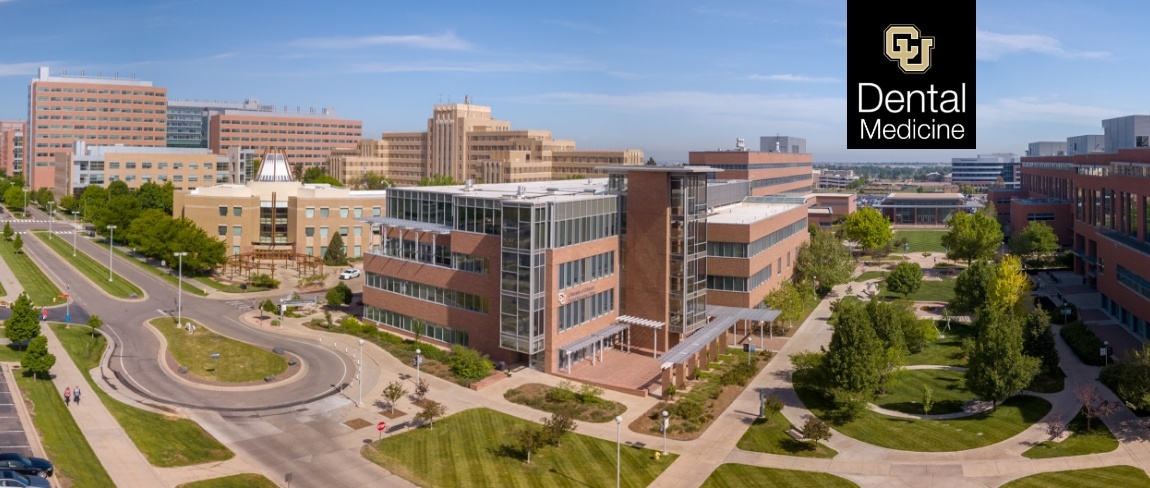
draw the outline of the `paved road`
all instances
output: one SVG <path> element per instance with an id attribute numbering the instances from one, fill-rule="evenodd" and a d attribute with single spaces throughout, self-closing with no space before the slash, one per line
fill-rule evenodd
<path id="1" fill-rule="evenodd" d="M 117 255 L 113 261 L 113 271 L 144 289 L 146 296 L 135 300 L 123 300 L 110 297 L 81 274 L 59 259 L 57 255 L 36 238 L 25 239 L 25 251 L 62 290 L 69 285 L 73 301 L 71 313 L 74 324 L 86 321 L 88 313 L 99 315 L 107 322 L 102 329 L 116 346 L 104 374 L 115 377 L 113 384 L 120 384 L 151 400 L 179 406 L 227 411 L 261 410 L 302 404 L 334 394 L 354 380 L 355 368 L 351 359 L 312 342 L 291 338 L 242 325 L 237 319 L 242 311 L 225 301 L 209 299 L 188 294 L 183 294 L 183 315 L 202 324 L 221 334 L 267 349 L 280 346 L 298 356 L 308 367 L 306 381 L 290 381 L 273 388 L 229 388 L 197 386 L 174 380 L 157 365 L 162 351 L 157 334 L 146 322 L 154 318 L 176 315 L 177 290 L 167 282 L 141 269 Z M 78 250 L 106 263 L 108 250 L 85 239 L 79 239 Z M 18 231 L 47 227 L 45 223 L 12 221 L 13 228 Z M 62 318 L 65 307 L 59 306 L 50 311 L 50 317 Z M 44 218 L 42 213 L 33 210 L 31 220 Z"/>

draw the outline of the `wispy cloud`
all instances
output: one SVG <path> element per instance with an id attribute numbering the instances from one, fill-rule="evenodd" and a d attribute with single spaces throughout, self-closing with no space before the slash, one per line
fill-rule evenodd
<path id="1" fill-rule="evenodd" d="M 509 72 L 525 73 L 530 72 L 587 71 L 596 69 L 592 64 L 581 62 L 539 63 L 533 62 L 512 62 L 508 63 L 488 62 L 460 62 L 456 63 L 448 62 L 430 61 L 426 62 L 400 63 L 363 63 L 352 65 L 351 71 L 357 73 L 405 73 L 428 72 L 504 73 Z"/>
<path id="2" fill-rule="evenodd" d="M 748 79 L 759 81 L 779 81 L 790 82 L 813 83 L 836 83 L 841 81 L 839 79 L 831 77 L 814 77 L 802 75 L 788 74 L 777 74 L 765 75 L 753 74 L 748 76 Z"/>
<path id="3" fill-rule="evenodd" d="M 0 4 L 7 3 L 15 2 L 17 0 L 0 0 Z"/>
<path id="4" fill-rule="evenodd" d="M 597 34 L 601 34 L 605 33 L 604 29 L 596 25 L 560 20 L 544 20 L 543 23 L 560 26 L 571 30 L 575 30 L 589 32 Z"/>
<path id="5" fill-rule="evenodd" d="M 707 7 L 697 7 L 691 10 L 696 14 L 720 17 L 722 18 L 735 19 L 746 21 L 756 21 L 760 20 L 760 17 L 749 12 L 745 11 L 730 9 L 715 9 Z"/>
<path id="6" fill-rule="evenodd" d="M 1060 40 L 1049 36 L 1033 34 L 1007 34 L 978 30 L 976 34 L 976 55 L 978 59 L 987 60 L 996 60 L 1005 55 L 1014 53 L 1031 52 L 1066 58 L 1104 59 L 1110 57 L 1111 53 L 1104 51 L 1091 51 L 1069 50 L 1063 47 Z"/>
<path id="7" fill-rule="evenodd" d="M 1060 121 L 1068 124 L 1098 126 L 1100 120 L 1124 115 L 1128 112 L 1100 107 L 1066 103 L 1050 97 L 1024 97 L 1020 98 L 1007 98 L 999 99 L 989 104 L 978 104 L 977 112 L 980 122 L 995 123 L 1040 122 Z"/>
<path id="8" fill-rule="evenodd" d="M 225 52 L 210 56 L 208 59 L 215 60 L 226 59 L 234 57 L 239 54 L 235 52 Z"/>
<path id="9" fill-rule="evenodd" d="M 792 114 L 793 118 L 823 122 L 840 123 L 843 119 L 846 109 L 846 98 L 724 93 L 681 91 L 666 91 L 619 95 L 595 93 L 557 92 L 514 98 L 518 101 L 530 103 L 592 106 L 630 113 L 647 113 L 668 110 L 684 113 L 698 114 L 750 116 L 760 117 L 764 114 L 775 113 Z"/>
<path id="10" fill-rule="evenodd" d="M 386 35 L 351 37 L 333 37 L 311 38 L 296 40 L 292 44 L 299 47 L 319 49 L 347 49 L 378 46 L 402 46 L 426 49 L 447 50 L 466 50 L 472 48 L 471 44 L 450 32 L 434 35 Z"/>
<path id="11" fill-rule="evenodd" d="M 32 77 L 36 76 L 38 68 L 42 66 L 50 66 L 57 62 L 51 61 L 42 61 L 38 62 L 16 63 L 6 64 L 0 63 L 0 77 L 13 76 L 27 76 Z M 1 3 L 9 0 L 0 0 Z"/>

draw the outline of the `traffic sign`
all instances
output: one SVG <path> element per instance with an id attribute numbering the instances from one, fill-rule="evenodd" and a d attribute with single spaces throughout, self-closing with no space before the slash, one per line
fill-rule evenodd
<path id="1" fill-rule="evenodd" d="M 65 318 L 65 322 L 67 323 L 71 323 L 70 322 L 71 317 L 70 314 L 66 314 Z"/>
<path id="2" fill-rule="evenodd" d="M 377 430 L 380 431 L 384 431 L 386 428 L 386 423 L 382 421 L 377 423 Z"/>

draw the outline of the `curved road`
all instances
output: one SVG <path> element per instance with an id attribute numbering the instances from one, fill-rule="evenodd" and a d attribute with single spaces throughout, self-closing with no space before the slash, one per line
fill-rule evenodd
<path id="1" fill-rule="evenodd" d="M 146 322 L 152 318 L 176 315 L 177 289 L 166 281 L 141 269 L 117 255 L 112 263 L 114 272 L 145 290 L 146 295 L 143 299 L 127 300 L 112 298 L 69 265 L 36 237 L 24 239 L 24 250 L 61 289 L 70 286 L 73 322 L 82 323 L 88 314 L 99 315 L 105 322 L 102 330 L 115 345 L 108 367 L 124 385 L 144 396 L 160 402 L 194 408 L 218 410 L 259 410 L 303 404 L 338 392 L 355 378 L 355 366 L 352 360 L 318 344 L 298 340 L 243 325 L 238 318 L 242 311 L 222 300 L 183 294 L 183 316 L 194 320 L 223 335 L 264 348 L 282 347 L 299 357 L 307 366 L 306 378 L 271 388 L 254 390 L 241 388 L 205 388 L 174 380 L 157 365 L 161 346 L 156 334 Z M 102 263 L 107 263 L 107 249 L 81 238 L 77 240 L 77 248 Z M 13 230 L 46 229 L 48 224 L 12 221 Z M 64 305 L 50 310 L 49 317 L 63 319 Z M 42 220 L 47 218 L 42 212 L 33 211 L 29 218 Z M 69 229 L 70 225 L 57 221 L 55 229 Z"/>

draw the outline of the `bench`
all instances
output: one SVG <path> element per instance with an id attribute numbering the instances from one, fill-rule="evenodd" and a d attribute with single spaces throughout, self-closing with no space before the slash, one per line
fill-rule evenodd
<path id="1" fill-rule="evenodd" d="M 797 428 L 791 427 L 787 432 L 787 434 L 797 441 L 804 442 L 808 440 Z"/>

